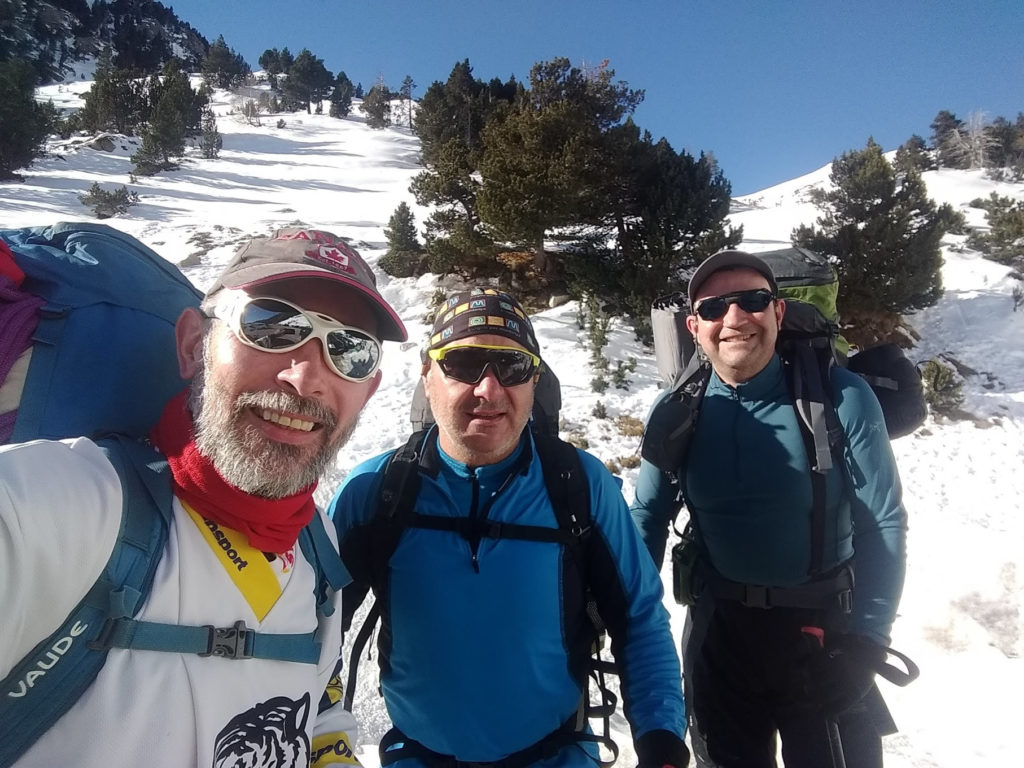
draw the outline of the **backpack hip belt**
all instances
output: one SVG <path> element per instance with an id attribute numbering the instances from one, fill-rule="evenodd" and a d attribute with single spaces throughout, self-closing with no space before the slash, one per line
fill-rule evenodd
<path id="1" fill-rule="evenodd" d="M 433 751 L 406 735 L 396 727 L 388 731 L 381 740 L 379 747 L 382 768 L 389 766 L 399 761 L 412 758 L 420 760 L 430 768 L 523 768 L 553 757 L 565 747 L 582 742 L 601 742 L 601 737 L 575 730 L 576 720 L 575 716 L 534 744 L 511 754 L 500 760 L 487 762 L 462 761 L 451 755 L 444 755 Z"/>
<path id="2" fill-rule="evenodd" d="M 769 609 L 774 607 L 825 610 L 839 609 L 847 615 L 852 607 L 854 579 L 852 567 L 842 566 L 834 573 L 823 578 L 792 587 L 776 587 L 743 583 L 729 580 L 704 563 L 699 563 L 698 568 L 698 580 L 715 599 L 734 601 L 751 608 Z"/>

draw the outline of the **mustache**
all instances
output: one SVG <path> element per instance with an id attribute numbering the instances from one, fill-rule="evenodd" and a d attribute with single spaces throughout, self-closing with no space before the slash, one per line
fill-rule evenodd
<path id="1" fill-rule="evenodd" d="M 319 424 L 329 431 L 333 431 L 338 422 L 338 417 L 330 408 L 318 401 L 310 398 L 305 398 L 279 391 L 258 391 L 254 392 L 244 392 L 237 396 L 235 403 L 236 413 L 248 408 L 273 410 L 292 413 Z"/>

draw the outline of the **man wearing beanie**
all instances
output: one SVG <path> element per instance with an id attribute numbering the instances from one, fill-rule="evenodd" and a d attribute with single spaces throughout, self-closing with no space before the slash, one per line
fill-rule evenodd
<path id="1" fill-rule="evenodd" d="M 639 766 L 684 768 L 690 759 L 683 741 L 685 722 L 678 661 L 662 599 L 661 583 L 612 476 L 598 459 L 561 441 L 528 428 L 542 353 L 531 323 L 519 302 L 507 293 L 478 288 L 452 295 L 439 311 L 426 348 L 422 379 L 436 425 L 413 436 L 405 447 L 367 461 L 352 471 L 330 505 L 343 560 L 358 586 L 373 588 L 383 621 L 379 639 L 381 688 L 393 725 L 380 744 L 381 764 L 420 768 L 465 763 L 520 768 L 543 762 L 545 766 L 592 766 L 604 735 L 592 733 L 586 720 L 587 664 L 595 634 L 586 609 L 591 601 L 608 629 Z"/>
<path id="2" fill-rule="evenodd" d="M 656 564 L 661 565 L 669 527 L 685 501 L 692 538 L 679 557 L 678 575 L 688 575 L 690 607 L 684 637 L 683 659 L 691 742 L 697 764 L 702 767 L 775 768 L 778 738 L 787 768 L 844 765 L 871 768 L 883 764 L 878 725 L 887 715 L 874 683 L 875 671 L 884 660 L 904 578 L 906 521 L 899 479 L 880 405 L 865 380 L 844 368 L 833 365 L 826 384 L 843 434 L 841 450 L 834 450 L 831 465 L 812 468 L 782 356 L 775 349 L 787 303 L 780 299 L 770 265 L 754 254 L 727 249 L 711 256 L 698 267 L 687 286 L 691 310 L 686 325 L 710 364 L 702 401 L 689 399 L 700 407 L 681 466 L 672 470 L 642 462 L 632 511 Z"/>
<path id="3" fill-rule="evenodd" d="M 330 232 L 292 229 L 244 244 L 197 308 L 187 308 L 176 324 L 177 359 L 182 377 L 192 384 L 168 403 L 147 444 L 135 441 L 45 440 L 0 447 L 0 614 L 4 615 L 0 679 L 6 678 L 0 712 L 0 764 L 20 766 L 294 766 L 352 764 L 352 717 L 339 706 L 327 706 L 340 648 L 340 591 L 348 576 L 338 564 L 332 525 L 312 500 L 319 475 L 330 465 L 380 381 L 381 339 L 405 341 L 403 323 L 377 291 L 373 274 L 355 251 Z M 18 698 L 64 674 L 72 653 L 85 644 L 106 656 L 97 675 L 78 690 L 53 692 L 50 703 L 68 710 L 44 733 L 33 721 L 15 729 Z M 110 553 L 147 547 L 152 583 L 144 595 L 106 583 Z M 98 602 L 104 619 L 69 622 L 79 602 Z M 150 524 L 141 533 L 132 521 L 163 518 L 163 539 L 152 545 Z M 26 728 L 38 738 L 17 749 L 12 746 Z M 131 511 L 156 504 L 148 519 Z M 63 623 L 68 629 L 43 643 Z"/>

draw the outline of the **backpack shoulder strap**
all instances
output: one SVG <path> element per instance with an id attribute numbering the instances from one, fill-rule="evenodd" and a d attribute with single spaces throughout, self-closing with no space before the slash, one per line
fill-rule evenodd
<path id="1" fill-rule="evenodd" d="M 171 489 L 170 471 L 165 460 L 145 444 L 120 436 L 100 442 L 118 472 L 124 489 L 124 533 L 120 536 L 112 558 L 120 551 L 132 551 L 148 523 L 151 534 L 149 544 L 144 550 L 146 570 L 141 581 L 135 571 L 122 578 L 116 574 L 106 583 L 97 582 L 92 590 L 107 609 L 97 636 L 89 642 L 90 649 L 105 654 L 111 648 L 119 648 L 217 656 L 231 659 L 260 658 L 316 664 L 320 656 L 320 645 L 314 633 L 260 633 L 245 626 L 244 621 L 236 621 L 231 627 L 189 626 L 137 620 L 133 618 L 144 602 L 150 590 L 157 563 L 163 550 L 172 513 L 173 493 Z M 333 549 L 324 529 L 320 547 Z M 345 577 L 332 568 L 332 577 L 342 582 Z M 152 522 L 155 517 L 159 522 L 159 531 Z M 142 559 L 137 555 L 132 562 Z"/>
<path id="2" fill-rule="evenodd" d="M 830 378 L 834 360 L 830 349 L 814 348 L 808 344 L 793 344 L 783 356 L 789 387 L 811 469 L 810 478 L 812 490 L 811 539 L 809 575 L 818 576 L 822 572 L 826 542 L 826 518 L 828 507 L 826 473 L 836 465 L 842 471 L 845 485 L 846 472 L 844 462 L 845 434 L 836 412 L 830 387 Z"/>
<path id="3" fill-rule="evenodd" d="M 572 534 L 574 538 L 584 537 L 589 531 L 591 524 L 591 508 L 589 488 L 579 455 L 575 446 L 555 436 L 544 434 L 534 434 L 533 438 L 544 475 L 545 484 L 559 527 Z"/>
<path id="4" fill-rule="evenodd" d="M 594 636 L 600 635 L 606 628 L 598 613 L 596 602 L 590 588 L 588 573 L 588 546 L 592 533 L 592 509 L 589 485 L 576 447 L 558 437 L 547 435 L 534 435 L 534 441 L 543 472 L 546 489 L 566 548 L 566 557 L 575 564 L 577 586 L 568 585 L 564 590 L 565 616 L 576 616 L 574 608 L 582 601 L 584 610 L 594 628 Z M 589 647 L 584 650 L 589 657 Z"/>
<path id="5" fill-rule="evenodd" d="M 430 425 L 413 433 L 404 445 L 393 453 L 386 463 L 378 494 L 376 511 L 369 524 L 369 550 L 362 555 L 354 553 L 359 559 L 362 578 L 368 578 L 374 593 L 374 602 L 364 619 L 354 640 L 349 659 L 347 680 L 343 702 L 344 709 L 351 711 L 356 687 L 358 665 L 362 651 L 381 618 L 382 607 L 388 600 L 387 579 L 389 562 L 405 530 L 415 515 L 415 503 L 420 487 L 419 467 L 423 448 Z M 382 651 L 380 662 L 385 663 L 386 653 Z"/>
<path id="6" fill-rule="evenodd" d="M 316 576 L 315 592 L 318 612 L 325 616 L 333 615 L 334 607 L 329 601 L 331 594 L 339 591 L 352 580 L 329 536 L 318 508 L 309 524 L 302 529 L 299 536 L 298 543 L 307 561 L 313 566 Z"/>
<path id="7" fill-rule="evenodd" d="M 371 524 L 371 560 L 372 586 L 376 592 L 384 586 L 388 565 L 402 535 L 415 515 L 415 503 L 418 496 L 420 485 L 419 467 L 424 445 L 431 428 L 427 427 L 412 434 L 404 445 L 392 454 L 385 467 L 377 500 L 377 509 Z"/>
<path id="8" fill-rule="evenodd" d="M 534 434 L 534 441 L 541 464 L 547 491 L 560 529 L 570 535 L 564 554 L 576 567 L 563 569 L 563 616 L 567 618 L 585 614 L 590 629 L 572 633 L 580 639 L 568 649 L 570 669 L 578 675 L 584 692 L 576 717 L 574 737 L 577 741 L 594 741 L 604 745 L 613 754 L 612 764 L 619 753 L 618 746 L 611 737 L 610 720 L 616 709 L 618 699 L 606 681 L 606 675 L 618 672 L 614 664 L 599 657 L 606 626 L 600 614 L 589 571 L 592 534 L 592 506 L 589 486 L 577 448 L 557 437 Z M 599 718 L 602 724 L 602 732 L 584 736 L 589 718 Z M 592 702 L 589 693 L 590 678 L 597 684 L 599 703 Z"/>
<path id="9" fill-rule="evenodd" d="M 115 468 L 122 483 L 123 499 L 121 528 L 107 564 L 97 581 L 60 627 L 49 637 L 37 645 L 11 672 L 1 685 L 4 695 L 0 697 L 0 729 L 6 734 L 0 747 L 0 766 L 10 765 L 74 704 L 95 679 L 105 662 L 107 647 L 100 642 L 110 617 L 132 616 L 141 606 L 150 588 L 158 560 L 165 544 L 171 511 L 170 483 L 166 480 L 166 463 L 150 448 L 132 439 L 101 440 L 100 445 Z"/>
<path id="10" fill-rule="evenodd" d="M 711 365 L 695 353 L 673 384 L 670 393 L 663 397 L 648 416 L 641 444 L 641 456 L 646 460 L 678 482 L 685 462 L 706 389 L 711 377 Z"/>

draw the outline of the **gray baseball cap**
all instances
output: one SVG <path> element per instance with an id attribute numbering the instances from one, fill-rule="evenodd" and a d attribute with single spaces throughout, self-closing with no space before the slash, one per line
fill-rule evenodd
<path id="1" fill-rule="evenodd" d="M 753 270 L 765 277 L 773 294 L 777 295 L 778 289 L 774 275 L 770 267 L 766 262 L 754 255 L 744 251 L 736 250 L 723 250 L 717 252 L 709 257 L 700 264 L 690 279 L 688 286 L 688 296 L 691 308 L 694 304 L 700 287 L 710 277 L 717 272 L 724 270 L 742 268 Z"/>
<path id="2" fill-rule="evenodd" d="M 297 229 L 279 229 L 269 238 L 254 238 L 240 248 L 206 294 L 204 305 L 222 289 L 250 288 L 282 280 L 297 278 L 323 278 L 351 288 L 365 297 L 379 319 L 379 338 L 386 340 L 406 342 L 408 334 L 399 316 L 377 291 L 375 274 L 354 249 L 334 234 L 321 230 Z"/>

